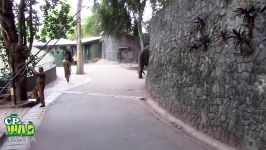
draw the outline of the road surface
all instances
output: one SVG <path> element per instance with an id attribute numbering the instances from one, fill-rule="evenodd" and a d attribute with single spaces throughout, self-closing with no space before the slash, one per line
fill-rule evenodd
<path id="1" fill-rule="evenodd" d="M 141 80 L 137 79 L 137 72 L 125 69 L 117 65 L 89 65 L 85 68 L 87 76 L 91 78 L 90 82 L 85 83 L 81 86 L 66 91 L 54 102 L 47 108 L 41 124 L 37 130 L 35 141 L 31 146 L 31 150 L 205 150 L 207 147 L 186 135 L 181 131 L 162 121 L 164 119 L 155 115 L 152 111 L 140 98 L 145 98 L 144 85 L 145 80 Z"/>

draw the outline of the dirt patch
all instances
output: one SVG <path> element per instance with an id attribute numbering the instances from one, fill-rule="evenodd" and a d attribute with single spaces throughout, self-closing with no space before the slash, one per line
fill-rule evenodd
<path id="1" fill-rule="evenodd" d="M 134 63 L 124 63 L 120 64 L 120 66 L 126 69 L 131 70 L 136 70 L 137 71 L 139 69 L 138 64 Z"/>

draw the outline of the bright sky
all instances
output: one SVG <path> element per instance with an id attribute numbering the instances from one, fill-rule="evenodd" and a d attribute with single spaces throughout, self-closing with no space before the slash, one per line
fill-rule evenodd
<path id="1" fill-rule="evenodd" d="M 84 18 L 84 16 L 88 16 L 92 15 L 91 8 L 93 5 L 93 1 L 95 0 L 83 0 L 83 6 L 85 6 L 82 11 L 81 14 Z M 152 14 L 152 9 L 149 2 L 147 2 L 147 3 L 144 14 L 143 19 L 144 17 L 144 21 L 148 21 L 151 18 Z M 67 1 L 71 6 L 71 10 L 73 13 L 74 15 L 77 11 L 77 0 L 67 0 Z"/>

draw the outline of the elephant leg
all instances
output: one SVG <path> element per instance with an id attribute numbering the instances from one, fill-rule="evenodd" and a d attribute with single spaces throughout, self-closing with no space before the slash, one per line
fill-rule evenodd
<path id="1" fill-rule="evenodd" d="M 142 64 L 139 68 L 139 78 L 142 79 L 144 77 L 142 75 L 144 71 L 144 66 Z"/>

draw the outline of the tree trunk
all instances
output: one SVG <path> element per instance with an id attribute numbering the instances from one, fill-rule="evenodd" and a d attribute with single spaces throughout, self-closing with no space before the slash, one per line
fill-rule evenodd
<path id="1" fill-rule="evenodd" d="M 28 74 L 26 73 L 27 72 L 23 73 L 20 75 L 19 76 L 15 81 L 15 90 L 16 96 L 15 94 L 17 102 L 24 101 L 26 101 L 28 99 L 27 94 L 27 77 L 25 74 Z M 25 75 L 26 77 L 22 77 L 20 76 L 24 76 Z M 17 69 L 16 67 L 15 65 L 15 69 Z M 24 71 L 25 70 L 21 71 L 24 72 Z"/>
<path id="2" fill-rule="evenodd" d="M 26 64 L 26 58 L 25 56 L 23 47 L 18 47 L 20 48 L 15 48 L 14 65 L 14 74 L 17 75 L 14 80 L 15 86 L 15 94 L 17 102 L 24 101 L 28 100 L 27 99 L 27 71 L 25 66 Z"/>
<path id="3" fill-rule="evenodd" d="M 79 74 L 83 74 L 84 72 L 84 53 L 81 41 L 81 14 L 82 4 L 82 0 L 78 0 L 77 11 L 78 12 L 77 15 L 77 54 L 78 58 L 77 65 L 77 72 L 75 73 Z"/>
<path id="4" fill-rule="evenodd" d="M 15 22 L 15 16 L 13 13 L 13 1 L 9 0 L 7 1 L 0 1 L 0 7 L 2 8 L 0 11 L 0 20 L 3 31 L 4 47 L 8 50 L 9 54 L 10 65 L 12 66 L 12 73 L 13 75 L 17 75 L 12 84 L 14 90 L 13 92 L 16 99 L 16 101 L 22 101 L 27 100 L 27 79 L 23 77 L 25 76 L 26 77 L 27 72 L 24 67 L 26 62 L 25 51 L 23 44 L 26 44 L 20 40 L 24 38 L 20 36 L 23 34 L 22 33 L 22 29 L 26 30 L 24 29 L 26 28 L 20 28 L 21 30 L 19 31 L 17 30 Z M 20 20 L 18 24 L 22 27 L 22 22 L 24 26 L 24 22 Z M 21 3 L 20 12 L 22 12 L 24 8 L 22 4 Z M 25 19 L 23 18 L 25 17 L 20 14 L 20 19 Z M 18 33 L 21 33 L 19 37 Z M 20 1 L 23 2 L 25 1 Z"/>
<path id="5" fill-rule="evenodd" d="M 140 41 L 141 49 L 142 51 L 144 48 L 144 41 L 142 29 L 142 15 L 139 15 L 138 20 L 138 33 Z"/>
<path id="6" fill-rule="evenodd" d="M 143 0 L 140 4 L 140 6 L 137 12 L 138 14 L 138 32 L 141 46 L 141 50 L 145 49 L 144 48 L 144 39 L 142 30 L 142 26 L 143 16 L 146 4 L 146 1 L 148 0 Z"/>
<path id="7" fill-rule="evenodd" d="M 23 47 L 18 48 L 17 43 L 11 43 L 9 47 L 9 50 L 11 54 L 9 57 L 10 57 L 10 65 L 12 69 L 12 86 L 11 86 L 13 89 L 11 93 L 11 96 L 13 96 L 14 104 L 16 104 L 22 101 L 26 101 L 27 99 L 27 71 L 25 67 L 26 60 L 23 53 L 22 52 L 24 51 Z"/>

